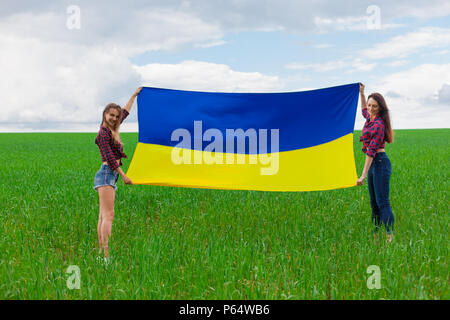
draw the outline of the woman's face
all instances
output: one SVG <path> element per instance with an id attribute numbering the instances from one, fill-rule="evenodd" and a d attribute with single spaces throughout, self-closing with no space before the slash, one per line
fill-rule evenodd
<path id="1" fill-rule="evenodd" d="M 105 116 L 107 125 L 112 128 L 114 127 L 119 120 L 119 111 L 115 109 L 112 108 L 108 110 Z"/>
<path id="2" fill-rule="evenodd" d="M 370 97 L 367 103 L 367 108 L 370 115 L 375 116 L 379 113 L 379 110 L 380 108 L 376 100 Z"/>

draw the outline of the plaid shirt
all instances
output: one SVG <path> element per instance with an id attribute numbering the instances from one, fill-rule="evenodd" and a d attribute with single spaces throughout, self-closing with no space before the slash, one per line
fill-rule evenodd
<path id="1" fill-rule="evenodd" d="M 96 138 L 95 142 L 98 146 L 100 151 L 102 162 L 107 162 L 109 167 L 113 171 L 122 165 L 121 158 L 127 158 L 123 151 L 123 145 L 115 142 L 112 136 L 111 130 L 103 126 L 100 126 L 100 129 Z M 122 113 L 121 124 L 129 114 L 127 110 L 122 108 Z M 115 161 L 119 159 L 119 164 Z"/>
<path id="2" fill-rule="evenodd" d="M 385 131 L 385 126 L 383 121 L 381 117 L 377 115 L 371 122 L 370 115 L 365 107 L 362 111 L 363 116 L 366 120 L 362 131 L 362 135 L 360 138 L 360 142 L 363 141 L 363 146 L 362 151 L 370 157 L 374 158 L 377 150 L 385 147 L 384 135 Z"/>

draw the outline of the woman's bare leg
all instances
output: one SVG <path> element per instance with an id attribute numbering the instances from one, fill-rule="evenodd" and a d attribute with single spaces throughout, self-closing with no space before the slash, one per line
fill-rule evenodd
<path id="1" fill-rule="evenodd" d="M 109 257 L 109 239 L 111 235 L 112 224 L 114 216 L 114 211 L 115 191 L 112 186 L 104 186 L 98 188 L 100 201 L 100 213 L 101 217 L 100 228 L 100 240 L 104 253 L 105 257 Z"/>
<path id="2" fill-rule="evenodd" d="M 99 211 L 99 216 L 97 229 L 98 237 L 99 250 L 100 254 L 103 249 L 102 239 L 101 234 L 102 214 L 102 212 L 100 208 Z"/>

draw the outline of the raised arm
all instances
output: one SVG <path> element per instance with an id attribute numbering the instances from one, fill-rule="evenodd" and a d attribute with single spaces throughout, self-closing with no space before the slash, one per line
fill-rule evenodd
<path id="1" fill-rule="evenodd" d="M 361 83 L 359 83 L 360 89 L 361 106 L 362 109 L 366 109 L 367 108 L 365 95 L 364 94 L 364 90 L 365 86 Z"/>
<path id="2" fill-rule="evenodd" d="M 131 97 L 130 98 L 128 102 L 125 106 L 124 109 L 126 109 L 129 113 L 131 109 L 135 99 L 140 92 L 142 88 L 143 87 L 138 87 Z"/>

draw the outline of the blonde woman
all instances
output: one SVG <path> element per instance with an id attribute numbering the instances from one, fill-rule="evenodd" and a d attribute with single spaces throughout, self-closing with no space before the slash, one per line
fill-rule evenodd
<path id="1" fill-rule="evenodd" d="M 110 103 L 104 108 L 102 122 L 97 136 L 94 142 L 98 145 L 102 161 L 102 164 L 94 179 L 94 189 L 99 193 L 99 203 L 100 207 L 98 225 L 97 229 L 99 246 L 100 253 L 104 252 L 104 262 L 109 263 L 109 239 L 111 235 L 112 224 L 114 216 L 114 211 L 115 193 L 117 189 L 116 183 L 120 174 L 125 184 L 132 184 L 132 181 L 128 178 L 120 167 L 122 165 L 121 158 L 127 158 L 123 151 L 123 145 L 120 138 L 119 129 L 120 125 L 129 114 L 135 99 L 143 87 L 139 87 L 133 94 L 124 108 L 114 103 Z"/>

